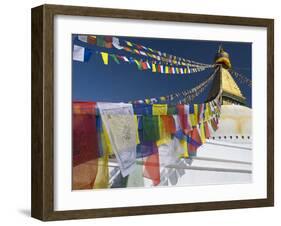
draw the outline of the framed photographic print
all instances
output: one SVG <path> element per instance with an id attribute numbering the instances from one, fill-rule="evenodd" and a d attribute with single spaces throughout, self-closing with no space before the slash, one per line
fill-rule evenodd
<path id="1" fill-rule="evenodd" d="M 187 14 L 53 5 L 43 5 L 32 9 L 32 216 L 45 221 L 55 220 L 106 217 L 225 209 L 274 206 L 274 60 L 274 20 L 268 19 Z"/>

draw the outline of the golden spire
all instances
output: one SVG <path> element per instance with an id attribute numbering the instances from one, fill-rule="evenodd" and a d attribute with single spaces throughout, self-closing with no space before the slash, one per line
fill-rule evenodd
<path id="1" fill-rule="evenodd" d="M 222 92 L 222 104 L 234 104 L 245 105 L 246 103 L 246 99 L 243 95 L 240 89 L 230 73 L 229 70 L 231 67 L 231 63 L 230 58 L 228 53 L 224 51 L 221 45 L 220 45 L 217 53 L 215 57 L 215 63 L 219 68 L 218 73 L 216 77 L 218 78 L 214 79 L 212 87 L 211 87 L 209 95 L 208 100 L 214 98 L 221 89 Z"/>
<path id="2" fill-rule="evenodd" d="M 223 50 L 222 45 L 220 45 L 215 59 L 215 63 L 217 64 L 221 64 L 223 67 L 228 69 L 231 68 L 231 64 L 229 56 L 229 54 Z"/>

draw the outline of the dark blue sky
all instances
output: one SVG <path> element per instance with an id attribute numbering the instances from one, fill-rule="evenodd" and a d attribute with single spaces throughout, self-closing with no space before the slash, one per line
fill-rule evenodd
<path id="1" fill-rule="evenodd" d="M 108 65 L 104 65 L 100 54 L 93 54 L 89 62 L 82 62 L 72 61 L 72 90 L 73 100 L 86 101 L 126 102 L 131 100 L 135 100 L 163 96 L 185 90 L 189 89 L 199 84 L 211 75 L 213 69 L 208 69 L 202 72 L 184 75 L 172 75 L 168 76 L 164 74 L 156 73 L 149 71 L 139 71 L 136 65 L 124 63 L 116 64 L 111 57 Z M 235 70 L 251 80 L 252 72 L 252 43 L 213 41 L 207 41 L 171 39 L 147 38 L 140 38 L 124 37 L 114 36 L 119 37 L 120 41 L 127 40 L 157 50 L 181 57 L 204 63 L 212 64 L 216 53 L 220 44 L 222 44 L 225 51 L 229 53 L 234 71 Z M 127 56 L 132 56 L 138 59 L 145 58 L 144 56 L 132 55 L 123 50 L 107 49 L 88 44 L 80 41 L 76 39 L 77 35 L 72 35 L 73 43 L 81 46 L 91 48 L 94 52 L 97 50 Z M 252 97 L 251 88 L 244 84 L 242 84 L 234 77 L 243 94 L 247 99 L 247 105 L 251 108 Z M 194 103 L 199 103 L 204 102 L 210 88 L 210 84 L 203 93 L 194 99 Z"/>

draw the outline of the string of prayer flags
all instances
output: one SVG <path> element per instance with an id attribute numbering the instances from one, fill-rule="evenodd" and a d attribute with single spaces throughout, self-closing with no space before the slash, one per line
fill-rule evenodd
<path id="1" fill-rule="evenodd" d="M 248 85 L 250 88 L 252 85 L 252 81 L 246 77 L 239 73 L 230 69 L 231 70 L 229 70 L 232 75 L 236 77 L 236 78 L 240 83 Z"/>
<path id="2" fill-rule="evenodd" d="M 204 67 L 208 68 L 213 67 L 213 66 L 214 65 L 201 63 L 190 60 L 180 57 L 169 54 L 166 53 L 161 51 L 152 49 L 153 48 L 146 47 L 142 45 L 138 44 L 128 41 L 124 41 L 124 44 L 128 46 L 125 48 L 129 48 L 133 50 L 131 51 L 134 53 L 146 56 L 148 56 L 156 60 L 161 61 L 172 64 L 185 66 L 188 65 L 195 67 Z M 137 48 L 135 49 L 132 48 Z"/>
<path id="3" fill-rule="evenodd" d="M 177 93 L 166 95 L 168 96 L 164 96 L 158 97 L 148 98 L 144 100 L 141 100 L 129 101 L 136 104 L 145 103 L 147 104 L 152 103 L 164 103 L 177 101 L 177 103 L 184 104 L 190 103 L 193 99 L 201 94 L 207 87 L 210 82 L 214 79 L 218 69 L 216 69 L 209 78 L 204 81 L 198 85 L 189 90 L 185 90 Z M 199 116 L 202 117 L 202 116 L 203 115 Z M 195 121 L 194 124 L 196 124 Z M 153 64 L 152 67 L 153 69 Z"/>
<path id="4" fill-rule="evenodd" d="M 181 158 L 192 158 L 196 156 L 197 150 L 211 136 L 209 125 L 215 130 L 218 128 L 218 121 L 220 110 L 220 95 L 210 102 L 201 104 L 180 104 L 173 106 L 165 104 L 139 104 L 109 103 L 81 102 L 73 102 L 74 123 L 73 144 L 73 162 L 74 166 L 73 171 L 74 178 L 73 183 L 73 188 L 79 189 L 102 188 L 128 186 L 131 175 L 135 175 L 135 180 L 132 176 L 130 183 L 137 183 L 143 184 L 142 176 L 151 179 L 154 186 L 159 185 L 160 181 L 160 161 L 162 165 L 172 164 Z M 109 181 L 109 156 L 116 157 L 119 171 L 115 173 L 115 177 Z M 92 156 L 86 156 L 78 165 L 75 155 L 85 153 L 85 151 Z M 164 160 L 159 154 L 158 147 L 165 145 L 165 154 L 169 156 Z M 137 167 L 136 161 L 143 158 L 144 170 L 142 174 L 142 167 Z M 92 171 L 91 177 L 86 177 L 81 174 Z M 193 116 L 194 123 L 191 122 Z M 84 135 L 89 133 L 89 137 Z"/>
<path id="5" fill-rule="evenodd" d="M 78 37 L 78 41 L 79 40 L 86 43 L 93 44 L 95 44 L 93 45 L 97 44 L 97 37 L 93 35 L 78 35 L 77 39 Z"/>
<path id="6" fill-rule="evenodd" d="M 105 57 L 102 58 L 105 65 L 108 65 L 109 62 L 105 60 L 108 57 L 105 55 L 109 55 L 112 58 L 115 63 L 120 64 L 121 62 L 130 63 L 135 63 L 139 71 L 140 70 L 144 71 L 148 70 L 154 73 L 159 73 L 168 75 L 177 74 L 183 75 L 186 74 L 194 73 L 205 70 L 206 68 L 191 70 L 189 68 L 185 67 L 186 68 L 180 67 L 172 67 L 167 65 L 166 66 L 164 62 L 160 62 L 157 64 L 153 62 L 150 62 L 146 59 L 138 59 L 131 57 L 129 59 L 125 56 L 118 55 L 113 53 L 109 53 L 104 51 L 100 51 L 96 50 L 94 51 L 86 47 L 78 46 L 79 45 L 74 45 L 73 58 L 73 60 L 83 62 L 87 62 L 90 58 L 91 57 L 93 52 L 100 54 Z M 85 36 L 85 38 L 81 39 L 81 36 L 79 40 L 83 40 L 87 38 L 87 40 L 94 40 L 96 41 L 91 41 L 92 43 L 97 42 L 97 46 L 101 47 L 110 48 L 111 44 L 113 43 L 109 42 L 106 42 L 106 37 L 100 38 L 102 37 L 94 38 L 90 38 L 90 36 Z M 115 45 L 119 45 L 117 44 L 115 43 Z"/>

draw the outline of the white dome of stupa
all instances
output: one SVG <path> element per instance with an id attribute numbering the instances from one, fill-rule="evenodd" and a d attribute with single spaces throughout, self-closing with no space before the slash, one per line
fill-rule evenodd
<path id="1" fill-rule="evenodd" d="M 218 129 L 216 132 L 212 133 L 212 135 L 211 139 L 231 142 L 238 143 L 251 143 L 252 139 L 252 109 L 249 108 L 244 106 L 238 105 L 222 105 L 221 108 L 221 115 L 219 121 Z"/>

